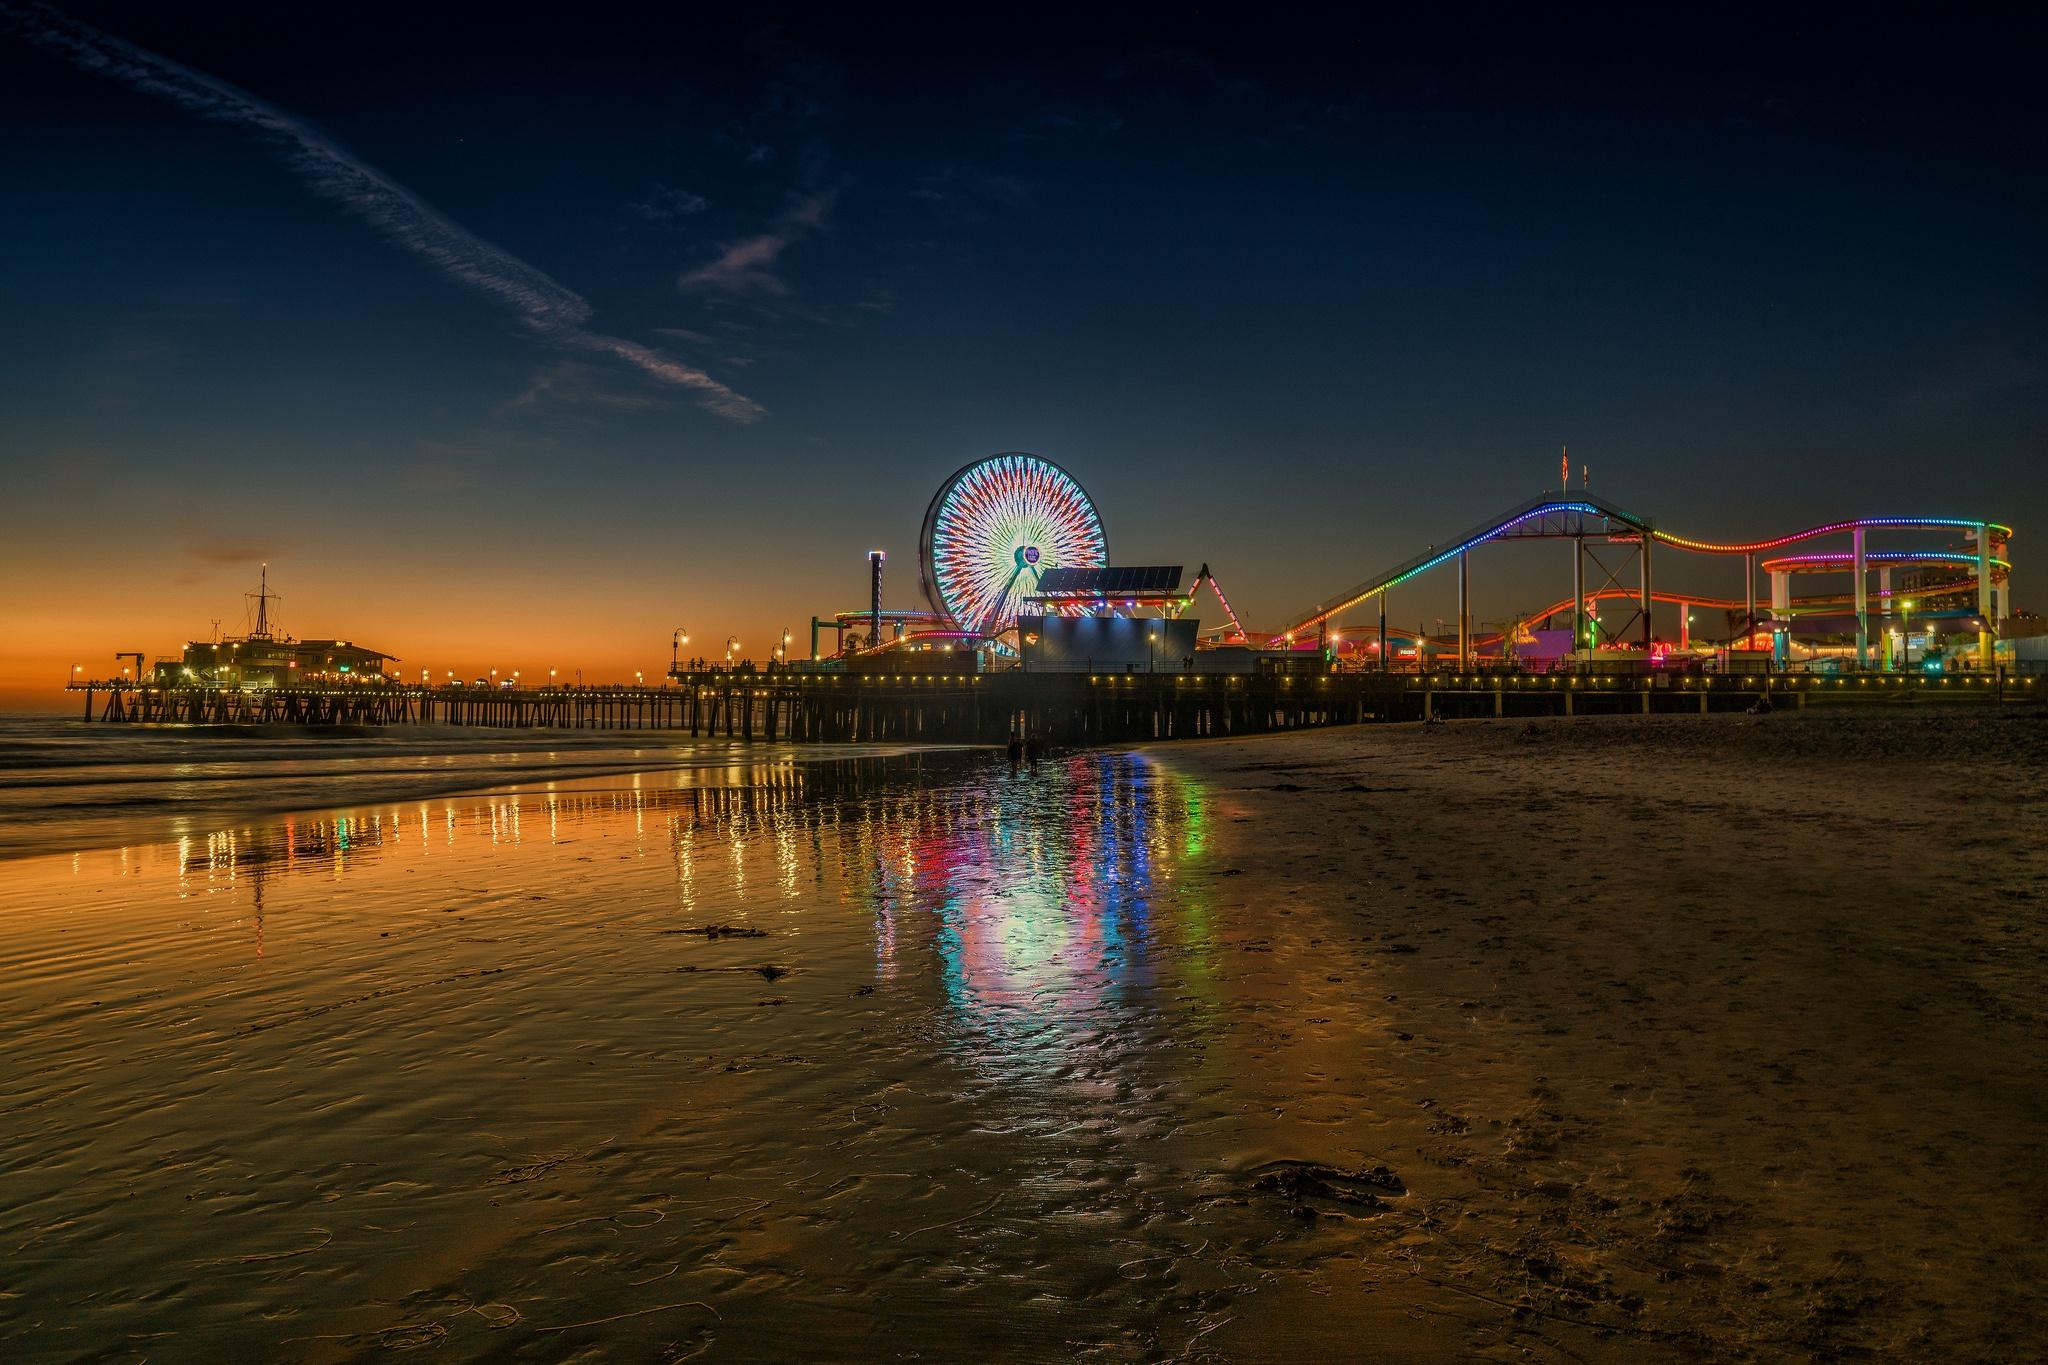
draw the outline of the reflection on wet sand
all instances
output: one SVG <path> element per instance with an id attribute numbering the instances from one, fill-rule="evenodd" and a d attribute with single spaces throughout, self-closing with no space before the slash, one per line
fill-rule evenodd
<path id="1" fill-rule="evenodd" d="M 5 1027 L 8 1148 L 29 1197 L 9 1204 L 0 1233 L 23 1250 L 0 1322 L 42 1350 L 91 1352 L 167 1334 L 322 1357 L 451 1337 L 482 1353 L 495 1332 L 719 1347 L 721 1355 L 781 1356 L 801 1341 L 833 1354 L 978 1339 L 1041 1354 L 1087 1339 L 1138 1355 L 1216 1325 L 1236 1271 L 1175 1269 L 1225 1235 L 1202 1187 L 1219 1157 L 1198 1134 L 1228 1118 L 1230 1074 L 1213 1051 L 1217 948 L 1202 868 L 1211 801 L 1200 785 L 1129 755 L 1091 755 L 1019 769 L 936 757 L 626 779 L 276 821 L 179 841 L 16 863 L 0 965 L 25 987 Z"/>

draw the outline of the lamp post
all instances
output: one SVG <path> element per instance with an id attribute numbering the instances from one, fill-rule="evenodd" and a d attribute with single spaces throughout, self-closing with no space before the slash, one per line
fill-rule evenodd
<path id="1" fill-rule="evenodd" d="M 728 667 L 732 663 L 735 653 L 740 647 L 740 642 L 736 636 L 728 635 L 726 642 L 725 656 Z"/>
<path id="2" fill-rule="evenodd" d="M 1904 600 L 1900 604 L 1901 666 L 1901 672 L 1909 672 L 1911 663 L 1910 650 L 1910 623 L 1909 614 L 1914 605 L 1911 600 Z"/>
<path id="3" fill-rule="evenodd" d="M 675 673 L 679 665 L 679 651 L 680 645 L 689 641 L 688 629 L 678 626 L 672 634 L 672 649 L 671 674 Z"/>
<path id="4" fill-rule="evenodd" d="M 1159 624 L 1155 622 L 1148 627 L 1148 673 L 1156 673 L 1156 646 L 1159 635 Z"/>

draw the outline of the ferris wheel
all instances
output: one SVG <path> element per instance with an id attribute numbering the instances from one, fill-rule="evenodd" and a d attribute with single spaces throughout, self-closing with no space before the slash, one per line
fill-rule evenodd
<path id="1" fill-rule="evenodd" d="M 1106 538 L 1094 505 L 1080 485 L 1061 466 L 1034 454 L 1015 452 L 990 456 L 965 466 L 943 484 L 927 511 L 920 543 L 922 588 L 933 609 L 949 618 L 959 628 L 988 638 L 1014 626 L 1021 598 L 1029 594 L 1045 571 L 1055 567 L 1102 567 L 1106 562 Z"/>

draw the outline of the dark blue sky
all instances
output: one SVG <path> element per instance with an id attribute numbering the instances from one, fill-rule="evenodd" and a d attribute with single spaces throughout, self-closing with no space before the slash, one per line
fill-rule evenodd
<path id="1" fill-rule="evenodd" d="M 1495 23 L 1311 31 L 1037 19 L 1024 31 L 756 11 L 734 22 L 587 7 L 548 22 L 460 9 L 119 6 L 25 9 L 0 5 L 0 456 L 8 547 L 14 668 L 142 631 L 163 648 L 234 606 L 250 559 L 277 561 L 303 632 L 377 634 L 402 656 L 475 655 L 497 631 L 563 636 L 594 661 L 657 653 L 678 614 L 701 636 L 765 632 L 862 598 L 861 552 L 887 546 L 907 606 L 923 503 L 954 467 L 992 450 L 1034 449 L 1066 464 L 1096 497 L 1119 562 L 1213 562 L 1243 613 L 1267 625 L 1552 481 L 1563 441 L 1606 493 L 1685 534 L 1730 538 L 1886 510 L 1986 515 L 2015 524 L 2021 606 L 2031 534 L 2045 524 L 2042 97 L 2021 32 L 1748 14 L 1695 30 Z M 1482 617 L 1563 595 L 1564 571 L 1526 547 L 1475 564 Z M 1416 589 L 1402 616 L 1443 611 L 1449 585 Z M 1727 589 L 1726 564 L 1664 571 Z M 81 586 L 88 616 L 49 600 Z"/>

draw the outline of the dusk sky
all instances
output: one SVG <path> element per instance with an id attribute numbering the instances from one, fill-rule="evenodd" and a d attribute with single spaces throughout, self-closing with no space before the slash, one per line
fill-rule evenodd
<path id="1" fill-rule="evenodd" d="M 56 707 L 68 667 L 242 627 L 242 598 L 265 558 L 294 632 L 369 642 L 417 669 L 584 668 L 595 679 L 661 669 L 676 625 L 706 653 L 735 633 L 761 658 L 771 635 L 865 600 L 865 551 L 890 552 L 889 604 L 916 605 L 916 537 L 927 500 L 953 469 L 993 451 L 1032 450 L 1064 464 L 1097 500 L 1115 563 L 1211 563 L 1249 624 L 1269 626 L 1555 482 L 1561 443 L 1604 494 L 1687 536 L 1739 538 L 1887 511 L 1995 518 L 2013 525 L 2018 607 L 2040 609 L 2031 548 L 2048 530 L 2048 260 L 2039 50 L 2019 32 L 1817 21 L 1763 45 L 1734 28 L 1525 32 L 1492 23 L 1315 31 L 1207 26 L 977 27 L 672 7 L 666 20 L 592 6 L 529 20 L 514 8 L 338 7 L 0 4 L 0 709 Z M 1474 556 L 1475 615 L 1490 621 L 1569 592 L 1566 552 L 1523 545 Z M 1663 562 L 1661 582 L 1740 594 L 1733 564 Z M 1449 611 L 1447 576 L 1394 598 L 1408 622 Z"/>

